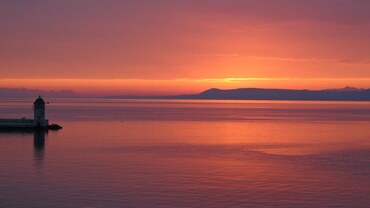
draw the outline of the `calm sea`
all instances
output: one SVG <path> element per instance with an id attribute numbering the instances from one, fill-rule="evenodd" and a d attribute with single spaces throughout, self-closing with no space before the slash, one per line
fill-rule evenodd
<path id="1" fill-rule="evenodd" d="M 100 99 L 48 99 L 47 116 L 50 120 L 63 126 L 62 130 L 48 133 L 0 132 L 0 207 L 8 208 L 15 207 L 55 208 L 78 207 L 267 207 L 370 207 L 370 102 L 313 102 L 283 101 L 206 101 L 184 100 L 122 100 Z M 4 100 L 0 101 L 0 117 L 19 118 L 32 116 L 32 100 Z"/>

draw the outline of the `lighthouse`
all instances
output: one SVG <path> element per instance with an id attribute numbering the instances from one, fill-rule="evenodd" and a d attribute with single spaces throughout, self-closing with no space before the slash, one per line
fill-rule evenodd
<path id="1" fill-rule="evenodd" d="M 36 126 L 40 127 L 44 127 L 48 126 L 48 120 L 45 119 L 45 101 L 39 96 L 34 102 L 34 122 Z"/>
<path id="2" fill-rule="evenodd" d="M 28 130 L 58 130 L 63 128 L 63 127 L 57 124 L 51 124 L 50 126 L 48 121 L 45 117 L 45 102 L 40 96 L 34 101 L 33 105 L 34 115 L 34 119 L 28 119 L 24 117 L 20 119 L 16 119 L 0 118 L 0 131 L 3 130 Z"/>

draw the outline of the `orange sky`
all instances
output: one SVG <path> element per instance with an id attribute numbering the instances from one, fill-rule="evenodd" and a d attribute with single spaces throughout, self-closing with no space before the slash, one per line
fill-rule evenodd
<path id="1" fill-rule="evenodd" d="M 161 94 L 194 93 L 213 87 L 228 88 L 251 87 L 309 89 L 334 88 L 348 86 L 370 88 L 370 2 L 366 0 L 303 0 L 299 1 L 287 0 L 204 0 L 114 1 L 82 0 L 77 2 L 73 1 L 1 1 L 0 6 L 0 48 L 0 87 L 16 87 L 54 89 L 69 89 L 86 94 Z"/>

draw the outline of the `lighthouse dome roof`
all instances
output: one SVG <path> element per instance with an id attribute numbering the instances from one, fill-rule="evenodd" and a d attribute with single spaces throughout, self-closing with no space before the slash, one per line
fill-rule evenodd
<path id="1" fill-rule="evenodd" d="M 45 101 L 43 100 L 41 96 L 39 96 L 34 102 L 34 104 L 45 104 Z"/>

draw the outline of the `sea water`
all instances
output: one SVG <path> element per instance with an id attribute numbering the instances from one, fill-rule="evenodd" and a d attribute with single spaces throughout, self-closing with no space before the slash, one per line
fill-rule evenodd
<path id="1" fill-rule="evenodd" d="M 0 132 L 0 207 L 57 207 L 237 207 L 370 207 L 370 102 L 262 101 L 208 101 L 186 100 L 135 100 L 113 99 L 45 99 L 49 102 L 46 114 L 49 120 L 64 127 L 61 131 L 37 132 Z M 32 99 L 1 99 L 0 104 L 0 117 L 10 118 L 32 117 Z"/>

